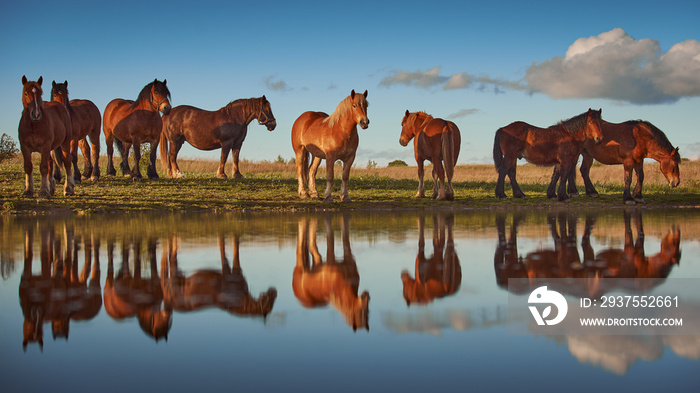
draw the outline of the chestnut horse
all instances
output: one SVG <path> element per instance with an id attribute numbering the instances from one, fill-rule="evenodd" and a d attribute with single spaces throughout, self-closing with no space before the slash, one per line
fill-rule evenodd
<path id="1" fill-rule="evenodd" d="M 231 265 L 226 257 L 224 236 L 220 233 L 218 242 L 221 261 L 221 269 L 199 269 L 189 276 L 185 276 L 179 268 L 178 261 L 178 242 L 176 237 L 169 238 L 168 251 L 164 247 L 161 260 L 162 284 L 165 303 L 167 307 L 179 312 L 190 312 L 214 307 L 235 315 L 244 316 L 260 316 L 265 317 L 272 311 L 277 294 L 276 288 L 270 288 L 256 299 L 251 296 L 247 282 L 242 272 L 239 255 L 239 239 L 238 235 L 233 235 L 233 260 Z"/>
<path id="2" fill-rule="evenodd" d="M 169 176 L 179 178 L 184 177 L 177 164 L 177 155 L 185 141 L 200 150 L 208 150 L 221 149 L 221 157 L 220 164 L 217 174 L 218 178 L 226 178 L 224 167 L 230 151 L 233 151 L 233 164 L 232 177 L 241 179 L 242 175 L 239 170 L 239 155 L 242 144 L 247 134 L 247 127 L 255 118 L 270 131 L 275 129 L 277 124 L 266 96 L 260 98 L 240 99 L 232 102 L 216 111 L 203 110 L 192 106 L 183 105 L 173 108 L 170 114 L 163 117 L 163 128 L 160 145 L 162 165 L 167 171 Z"/>
<path id="3" fill-rule="evenodd" d="M 495 136 L 493 151 L 493 158 L 498 177 L 495 193 L 498 198 L 505 199 L 504 185 L 505 175 L 509 177 L 513 192 L 513 197 L 520 198 L 526 197 L 520 188 L 516 180 L 516 159 L 524 158 L 529 162 L 539 166 L 557 166 L 566 179 L 574 169 L 585 141 L 590 140 L 599 143 L 602 138 L 600 122 L 602 110 L 596 111 L 589 109 L 588 111 L 545 129 L 533 126 L 524 122 L 515 122 L 498 130 Z M 564 182 L 560 182 L 557 194 L 559 201 L 569 201 Z M 554 184 L 550 184 L 547 193 L 547 198 L 555 198 Z"/>
<path id="4" fill-rule="evenodd" d="M 360 279 L 355 260 L 350 247 L 350 237 L 348 227 L 349 217 L 342 217 L 343 260 L 336 259 L 334 244 L 334 234 L 329 215 L 326 217 L 327 253 L 325 264 L 319 252 L 316 241 L 317 220 L 305 218 L 300 219 L 298 226 L 296 265 L 293 274 L 293 291 L 298 300 L 306 308 L 327 306 L 330 302 L 344 317 L 346 322 L 355 331 L 359 328 L 364 328 L 369 332 L 369 295 L 366 290 L 358 296 L 358 288 Z M 309 252 L 312 258 L 310 262 Z"/>
<path id="5" fill-rule="evenodd" d="M 434 184 L 432 198 L 439 200 L 454 200 L 454 191 L 452 187 L 452 179 L 455 167 L 459 154 L 461 142 L 461 137 L 459 129 L 453 122 L 433 117 L 423 112 L 410 113 L 407 109 L 401 123 L 402 130 L 399 142 L 402 146 L 406 146 L 414 138 L 414 153 L 418 168 L 419 188 L 416 197 L 424 197 L 424 160 L 428 160 L 433 163 L 433 174 Z M 440 183 L 438 192 L 438 178 Z"/>
<path id="6" fill-rule="evenodd" d="M 334 166 L 336 160 L 341 160 L 343 164 L 341 194 L 343 202 L 351 202 L 348 192 L 348 181 L 351 168 L 355 158 L 359 140 L 357 132 L 357 124 L 363 129 L 368 128 L 369 122 L 367 115 L 368 103 L 366 99 L 368 93 L 356 94 L 353 89 L 350 95 L 340 102 L 336 109 L 330 116 L 325 113 L 309 111 L 302 114 L 294 123 L 292 129 L 292 146 L 296 155 L 296 165 L 298 180 L 298 193 L 301 198 L 311 197 L 318 198 L 315 182 L 316 172 L 322 160 L 326 159 L 326 181 L 327 185 L 324 197 L 324 203 L 332 203 L 331 189 L 334 176 Z M 313 155 L 313 162 L 309 166 L 309 154 Z M 309 192 L 304 188 L 307 181 Z"/>
<path id="7" fill-rule="evenodd" d="M 24 162 L 25 182 L 23 197 L 33 197 L 34 186 L 33 182 L 31 154 L 38 151 L 41 155 L 40 169 L 41 181 L 39 197 L 48 198 L 53 195 L 55 188 L 55 181 L 52 175 L 54 162 L 59 166 L 59 157 L 61 157 L 67 174 L 64 186 L 64 195 L 74 195 L 74 180 L 72 175 L 70 146 L 72 136 L 70 116 L 66 106 L 56 102 L 44 102 L 42 98 L 43 91 L 41 86 L 44 78 L 40 76 L 36 82 L 27 80 L 26 76 L 22 77 L 23 90 L 22 97 L 23 109 L 18 128 L 18 137 Z M 55 155 L 55 160 L 51 155 L 52 151 Z"/>
<path id="8" fill-rule="evenodd" d="M 66 106 L 70 115 L 72 130 L 71 150 L 72 156 L 74 179 L 76 183 L 80 182 L 82 178 L 89 178 L 95 182 L 100 176 L 99 164 L 101 121 L 102 121 L 100 111 L 92 101 L 81 99 L 68 100 L 68 82 L 60 83 L 52 82 L 51 100 L 59 102 Z M 78 152 L 78 146 L 82 151 L 85 163 L 82 177 L 77 164 Z M 87 142 L 88 136 L 89 137 L 92 150 Z"/>
<path id="9" fill-rule="evenodd" d="M 166 115 L 171 111 L 170 93 L 166 85 L 167 80 L 161 82 L 156 79 L 144 87 L 135 101 L 120 99 L 114 99 L 105 107 L 103 126 L 107 148 L 108 162 L 107 175 L 117 175 L 113 163 L 113 145 L 115 141 L 122 157 L 121 168 L 124 176 L 130 176 L 135 179 L 141 179 L 142 177 L 139 167 L 141 157 L 140 146 L 143 142 L 149 143 L 151 148 L 147 173 L 149 179 L 158 179 L 155 163 L 162 126 L 162 120 L 159 111 Z M 128 159 L 129 150 L 132 145 L 134 146 L 134 154 L 135 162 L 133 170 L 129 167 Z"/>
<path id="10" fill-rule="evenodd" d="M 644 158 L 651 158 L 659 162 L 661 171 L 672 189 L 680 184 L 679 166 L 681 159 L 678 151 L 678 147 L 674 148 L 664 133 L 651 123 L 637 120 L 620 123 L 601 122 L 603 138 L 600 144 L 595 144 L 588 141 L 584 143 L 583 158 L 580 170 L 585 186 L 586 195 L 598 198 L 598 194 L 589 177 L 591 167 L 594 160 L 606 165 L 617 165 L 622 164 L 624 169 L 624 185 L 623 200 L 626 204 L 645 203 L 642 194 L 642 187 L 644 178 L 643 165 Z M 574 195 L 578 195 L 575 183 L 575 171 L 572 172 L 568 180 L 568 193 Z M 633 193 L 630 192 L 632 177 L 632 169 L 636 172 L 637 180 Z M 555 168 L 552 181 L 557 181 L 559 174 Z"/>
<path id="11" fill-rule="evenodd" d="M 418 251 L 415 262 L 415 279 L 411 278 L 407 270 L 401 271 L 401 278 L 403 285 L 403 295 L 408 307 L 413 303 L 426 305 L 437 298 L 442 298 L 456 293 L 459 289 L 462 277 L 460 262 L 455 250 L 453 233 L 454 215 L 435 214 L 433 218 L 433 255 L 428 259 L 425 254 L 425 238 L 424 234 L 425 216 L 420 216 L 418 220 L 419 232 Z M 447 236 L 444 235 L 447 228 Z"/>

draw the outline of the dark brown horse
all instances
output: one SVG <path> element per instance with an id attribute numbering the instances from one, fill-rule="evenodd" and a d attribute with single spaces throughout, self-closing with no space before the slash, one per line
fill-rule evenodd
<path id="1" fill-rule="evenodd" d="M 664 133 L 651 123 L 638 120 L 621 123 L 600 122 L 603 138 L 600 144 L 595 144 L 588 141 L 584 143 L 583 158 L 580 170 L 585 186 L 586 195 L 593 197 L 599 196 L 589 176 L 594 159 L 605 165 L 617 165 L 622 164 L 624 169 L 624 185 L 623 200 L 626 204 L 645 203 L 641 193 L 644 179 L 643 162 L 645 158 L 651 158 L 659 162 L 661 171 L 672 189 L 680 184 L 679 166 L 681 159 L 678 151 L 678 147 L 674 148 Z M 575 183 L 575 171 L 572 171 L 568 181 L 568 193 L 572 195 L 578 195 Z M 632 169 L 636 173 L 637 182 L 632 194 L 630 191 L 632 176 Z M 555 167 L 551 182 L 557 182 L 559 174 Z"/>
<path id="2" fill-rule="evenodd" d="M 71 119 L 72 131 L 71 149 L 73 166 L 74 179 L 76 183 L 80 182 L 82 178 L 89 178 L 94 181 L 98 179 L 100 175 L 99 163 L 100 145 L 101 114 L 97 107 L 92 101 L 81 99 L 74 99 L 69 101 L 68 95 L 67 80 L 62 83 L 57 83 L 53 80 L 52 84 L 51 97 L 52 101 L 56 101 L 61 103 L 67 107 Z M 85 162 L 82 177 L 77 164 L 78 152 L 79 147 L 82 151 Z M 86 142 L 89 137 L 90 145 Z"/>
<path id="3" fill-rule="evenodd" d="M 415 262 L 415 279 L 411 278 L 407 270 L 402 271 L 401 278 L 403 285 L 403 295 L 407 305 L 416 304 L 427 304 L 438 298 L 442 298 L 456 293 L 459 289 L 462 277 L 460 262 L 455 250 L 453 233 L 454 215 L 435 214 L 433 218 L 433 255 L 428 259 L 425 254 L 425 238 L 424 234 L 425 216 L 419 216 L 419 232 L 418 251 Z M 447 228 L 447 236 L 444 235 Z"/>
<path id="4" fill-rule="evenodd" d="M 360 278 L 352 251 L 350 247 L 350 238 L 348 225 L 349 217 L 342 217 L 343 260 L 336 259 L 334 244 L 334 234 L 329 215 L 326 219 L 327 249 L 326 261 L 324 263 L 318 249 L 316 241 L 317 219 L 300 218 L 298 226 L 296 265 L 293 274 L 292 284 L 294 293 L 299 302 L 306 308 L 321 307 L 331 304 L 344 316 L 346 322 L 355 331 L 359 328 L 369 329 L 369 294 L 366 290 L 358 296 L 358 290 Z"/>
<path id="5" fill-rule="evenodd" d="M 190 312 L 214 307 L 235 315 L 244 316 L 260 316 L 265 317 L 272 311 L 277 294 L 277 290 L 271 287 L 265 292 L 261 293 L 257 299 L 251 296 L 247 282 L 242 272 L 239 255 L 239 236 L 233 235 L 233 260 L 231 265 L 226 257 L 224 236 L 222 233 L 219 237 L 219 250 L 221 258 L 221 269 L 199 269 L 189 276 L 185 276 L 179 268 L 178 261 L 178 242 L 176 237 L 169 238 L 168 251 L 164 247 L 161 261 L 162 283 L 165 303 L 167 307 L 179 312 Z"/>
<path id="6" fill-rule="evenodd" d="M 356 94 L 353 89 L 350 95 L 340 102 L 336 109 L 330 116 L 325 113 L 309 111 L 301 114 L 292 126 L 292 146 L 295 152 L 298 181 L 298 193 L 301 198 L 318 198 L 315 182 L 316 172 L 322 160 L 326 159 L 326 181 L 327 185 L 324 197 L 324 203 L 332 203 L 331 189 L 334 176 L 334 167 L 336 160 L 341 160 L 343 164 L 342 182 L 341 191 L 342 201 L 351 202 L 348 192 L 348 182 L 350 170 L 354 161 L 359 141 L 359 137 L 357 133 L 357 125 L 364 129 L 368 128 L 369 122 L 367 115 L 368 103 L 366 99 L 368 93 Z M 309 166 L 309 153 L 313 158 L 313 162 Z M 305 186 L 308 181 L 308 194 Z"/>
<path id="7" fill-rule="evenodd" d="M 399 142 L 402 146 L 406 146 L 414 138 L 414 152 L 418 168 L 419 188 L 416 197 L 424 197 L 424 161 L 427 160 L 433 163 L 433 176 L 434 184 L 432 198 L 439 200 L 454 200 L 454 191 L 451 184 L 455 166 L 459 155 L 461 140 L 460 130 L 453 122 L 433 117 L 423 112 L 410 113 L 407 109 L 402 121 L 402 130 Z M 438 192 L 438 178 L 440 184 Z"/>
<path id="8" fill-rule="evenodd" d="M 561 173 L 567 176 L 574 170 L 578 157 L 581 153 L 585 140 L 592 140 L 597 143 L 603 138 L 600 128 L 602 110 L 596 111 L 589 109 L 588 111 L 545 129 L 536 127 L 523 122 L 515 122 L 498 130 L 495 136 L 493 152 L 493 158 L 498 177 L 495 193 L 498 198 L 505 199 L 504 185 L 505 175 L 509 177 L 513 192 L 513 197 L 520 198 L 526 197 L 520 188 L 516 180 L 516 161 L 521 158 L 525 158 L 529 162 L 539 166 L 553 166 L 558 167 Z M 559 201 L 569 201 L 564 182 L 560 182 L 557 194 Z M 555 198 L 554 185 L 550 185 L 547 191 L 547 198 Z"/>
<path id="9" fill-rule="evenodd" d="M 42 98 L 43 91 L 41 86 L 43 81 L 41 76 L 36 82 L 27 80 L 26 76 L 22 76 L 23 89 L 22 96 L 23 109 L 18 128 L 18 137 L 24 162 L 25 180 L 24 197 L 33 197 L 34 186 L 33 182 L 31 154 L 38 151 L 41 155 L 40 169 L 41 177 L 41 183 L 39 197 L 48 198 L 55 192 L 55 181 L 52 175 L 54 162 L 51 153 L 55 154 L 56 166 L 61 158 L 67 174 L 64 186 L 64 195 L 74 195 L 74 182 L 71 166 L 71 145 L 72 131 L 69 113 L 65 106 L 56 102 L 44 102 Z"/>
<path id="10" fill-rule="evenodd" d="M 255 119 L 270 131 L 275 130 L 276 122 L 269 102 L 265 96 L 259 98 L 242 99 L 236 100 L 216 111 L 209 111 L 190 106 L 184 105 L 173 108 L 170 114 L 163 117 L 163 131 L 161 135 L 161 160 L 170 177 L 180 178 L 185 176 L 180 172 L 177 162 L 177 155 L 185 141 L 200 150 L 208 150 L 221 149 L 221 157 L 220 164 L 217 174 L 218 178 L 226 178 L 224 167 L 228 158 L 229 152 L 233 152 L 233 164 L 232 177 L 237 178 L 242 177 L 239 168 L 239 155 L 242 144 L 247 134 L 248 125 Z"/>
<path id="11" fill-rule="evenodd" d="M 107 148 L 108 162 L 107 175 L 117 175 L 113 163 L 113 145 L 115 141 L 122 157 L 121 167 L 123 175 L 138 179 L 142 177 L 139 167 L 141 157 L 140 146 L 144 142 L 149 143 L 151 148 L 147 173 L 149 179 L 158 179 L 155 164 L 162 126 L 162 121 L 159 111 L 166 115 L 171 111 L 170 93 L 166 85 L 167 80 L 161 82 L 156 79 L 144 87 L 135 101 L 120 99 L 114 99 L 106 107 L 104 113 L 103 127 Z M 133 170 L 129 167 L 128 159 L 129 149 L 134 145 L 134 154 L 135 162 Z"/>

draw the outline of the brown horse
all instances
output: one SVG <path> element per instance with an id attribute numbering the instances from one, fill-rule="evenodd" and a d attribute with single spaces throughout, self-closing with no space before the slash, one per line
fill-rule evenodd
<path id="1" fill-rule="evenodd" d="M 459 129 L 453 122 L 433 117 L 423 112 L 410 113 L 407 109 L 401 123 L 402 130 L 399 142 L 402 146 L 406 146 L 414 138 L 414 152 L 418 168 L 419 188 L 416 197 L 424 197 L 424 160 L 428 160 L 433 163 L 433 176 L 434 184 L 432 198 L 439 200 L 454 200 L 454 191 L 452 187 L 452 179 L 455 167 L 459 154 L 461 142 L 461 137 Z M 438 192 L 438 178 L 440 183 Z M 447 176 L 447 184 L 444 180 Z"/>
<path id="2" fill-rule="evenodd" d="M 54 162 L 58 165 L 59 156 L 61 157 L 67 174 L 64 186 L 64 195 L 74 195 L 74 182 L 71 166 L 71 145 L 72 131 L 69 113 L 65 106 L 56 102 L 44 102 L 42 98 L 43 91 L 41 86 L 44 78 L 40 77 L 36 82 L 27 80 L 26 76 L 22 77 L 23 90 L 22 97 L 23 109 L 18 129 L 18 137 L 24 162 L 25 182 L 23 197 L 33 197 L 34 186 L 33 182 L 31 154 L 38 151 L 41 155 L 40 170 L 41 176 L 40 197 L 49 198 L 55 192 L 55 181 L 52 175 Z M 55 155 L 55 160 L 51 156 L 52 151 Z"/>
<path id="3" fill-rule="evenodd" d="M 299 219 L 298 230 L 296 266 L 293 273 L 293 291 L 298 300 L 303 306 L 308 308 L 325 306 L 331 304 L 344 315 L 346 323 L 355 331 L 359 328 L 364 328 L 369 332 L 368 314 L 369 295 L 366 290 L 358 296 L 358 288 L 360 279 L 355 260 L 351 252 L 348 226 L 349 218 L 343 216 L 342 229 L 342 234 L 344 254 L 342 260 L 337 260 L 334 249 L 334 232 L 330 221 L 330 217 L 326 217 L 327 249 L 326 263 L 324 263 L 317 247 L 316 240 L 317 219 Z M 308 260 L 311 253 L 312 261 Z"/>
<path id="4" fill-rule="evenodd" d="M 114 99 L 105 107 L 103 126 L 107 148 L 108 162 L 107 175 L 117 175 L 113 163 L 113 145 L 115 141 L 122 157 L 121 168 L 124 176 L 130 176 L 135 179 L 141 179 L 142 177 L 139 167 L 141 157 L 140 146 L 143 142 L 149 143 L 151 148 L 147 173 L 149 179 L 158 179 L 155 161 L 162 128 L 162 121 L 159 111 L 166 115 L 171 111 L 170 93 L 166 85 L 167 80 L 161 82 L 156 79 L 144 87 L 135 101 L 120 99 Z M 134 154 L 135 162 L 133 170 L 129 167 L 128 159 L 129 150 L 132 145 L 134 146 Z"/>
<path id="5" fill-rule="evenodd" d="M 419 234 L 418 251 L 415 262 L 415 279 L 411 278 L 407 270 L 402 271 L 401 278 L 403 285 L 403 296 L 408 306 L 412 303 L 423 304 L 431 303 L 435 298 L 442 298 L 456 293 L 460 286 L 462 276 L 460 262 L 455 250 L 453 234 L 454 216 L 450 215 L 433 215 L 433 255 L 428 259 L 425 254 L 425 239 L 424 235 L 425 217 L 419 216 Z M 447 236 L 444 235 L 447 228 Z"/>
<path id="6" fill-rule="evenodd" d="M 356 94 L 353 89 L 350 95 L 340 102 L 337 108 L 330 116 L 325 113 L 309 111 L 302 114 L 294 123 L 292 129 L 292 146 L 295 152 L 298 181 L 298 193 L 301 198 L 311 197 L 318 198 L 315 182 L 316 172 L 322 160 L 326 159 L 326 181 L 327 185 L 324 197 L 324 203 L 332 203 L 331 189 L 334 176 L 334 167 L 336 160 L 341 160 L 343 164 L 342 183 L 341 189 L 342 201 L 351 202 L 348 192 L 348 182 L 350 170 L 355 158 L 359 140 L 357 132 L 357 124 L 363 129 L 368 128 L 369 122 L 367 115 L 368 103 L 366 99 L 368 93 Z M 309 154 L 313 155 L 313 162 L 309 166 Z M 309 193 L 304 187 L 308 181 Z"/>
<path id="7" fill-rule="evenodd" d="M 68 82 L 60 83 L 52 82 L 51 100 L 59 102 L 66 106 L 70 116 L 72 128 L 71 150 L 73 166 L 74 180 L 77 184 L 84 178 L 89 178 L 94 181 L 98 179 L 100 175 L 99 165 L 101 117 L 100 111 L 92 101 L 81 99 L 68 100 Z M 77 164 L 78 152 L 78 146 L 82 151 L 85 163 L 82 177 Z M 91 149 L 87 141 L 88 137 L 90 139 Z"/>
<path id="8" fill-rule="evenodd" d="M 173 108 L 170 114 L 163 117 L 163 130 L 160 144 L 162 165 L 167 171 L 169 176 L 179 178 L 184 177 L 177 164 L 177 155 L 185 141 L 200 150 L 208 150 L 221 149 L 221 157 L 220 164 L 217 174 L 218 178 L 226 178 L 224 167 L 231 150 L 233 154 L 233 164 L 232 177 L 241 179 L 242 175 L 239 170 L 239 155 L 242 144 L 247 134 L 248 125 L 255 119 L 270 131 L 275 129 L 277 124 L 266 96 L 260 98 L 240 99 L 232 102 L 216 111 L 209 111 L 190 106 L 184 105 Z"/>
<path id="9" fill-rule="evenodd" d="M 143 277 L 142 268 L 141 251 L 143 240 L 139 239 L 132 240 L 125 238 L 122 242 L 122 261 L 120 269 L 115 277 L 114 271 L 113 252 L 115 243 L 113 239 L 108 239 L 107 247 L 108 271 L 104 291 L 104 308 L 108 315 L 116 320 L 123 320 L 129 318 L 136 317 L 143 332 L 156 341 L 163 337 L 167 342 L 168 333 L 172 325 L 172 311 L 163 305 L 163 292 L 157 269 L 156 249 L 157 243 L 155 239 L 151 238 L 147 240 L 148 254 L 148 261 L 150 268 L 150 277 Z M 130 248 L 133 249 L 133 275 L 130 269 L 130 264 L 129 260 Z"/>
<path id="10" fill-rule="evenodd" d="M 602 138 L 600 126 L 602 110 L 596 111 L 589 109 L 588 111 L 545 129 L 536 127 L 523 122 L 515 122 L 498 130 L 495 136 L 493 152 L 493 158 L 498 177 L 495 193 L 498 198 L 505 199 L 504 182 L 506 174 L 510 179 L 514 198 L 526 198 L 516 180 L 516 159 L 525 158 L 528 162 L 541 166 L 555 166 L 567 177 L 574 169 L 579 155 L 586 140 L 592 140 L 598 143 Z M 559 201 L 569 201 L 569 197 L 566 193 L 565 182 L 560 182 L 557 194 Z M 547 198 L 555 198 L 554 185 L 550 184 L 547 193 Z"/>
<path id="11" fill-rule="evenodd" d="M 599 197 L 597 192 L 589 177 L 591 167 L 594 160 L 606 165 L 617 165 L 622 164 L 624 169 L 624 185 L 623 200 L 626 204 L 645 203 L 642 194 L 642 189 L 644 177 L 643 162 L 645 158 L 651 158 L 659 162 L 661 171 L 666 178 L 671 188 L 678 186 L 680 182 L 679 166 L 681 159 L 678 151 L 678 147 L 674 148 L 664 133 L 651 123 L 638 120 L 621 123 L 600 122 L 603 138 L 600 144 L 595 144 L 588 141 L 584 143 L 583 158 L 580 170 L 585 186 L 586 194 L 591 197 Z M 568 181 L 568 192 L 572 195 L 578 195 L 575 183 L 575 171 L 572 171 Z M 636 173 L 637 181 L 634 191 L 630 193 L 632 178 L 632 170 Z M 555 168 L 551 182 L 557 182 L 559 174 Z"/>
<path id="12" fill-rule="evenodd" d="M 221 269 L 214 270 L 206 269 L 201 269 L 186 277 L 179 269 L 177 256 L 178 250 L 178 243 L 175 237 L 169 239 L 168 251 L 164 247 L 161 261 L 162 283 L 165 303 L 167 307 L 179 312 L 189 312 L 214 307 L 239 316 L 260 316 L 265 317 L 272 311 L 277 294 L 276 288 L 270 288 L 256 299 L 251 296 L 247 282 L 241 271 L 239 252 L 239 237 L 234 234 L 233 243 L 233 263 L 230 265 L 225 253 L 225 244 L 224 235 L 219 235 L 219 248 L 221 259 Z"/>

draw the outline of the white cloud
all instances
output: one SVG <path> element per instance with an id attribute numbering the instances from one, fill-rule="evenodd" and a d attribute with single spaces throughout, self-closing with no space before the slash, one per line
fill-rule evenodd
<path id="1" fill-rule="evenodd" d="M 274 76 L 270 76 L 266 78 L 265 79 L 265 84 L 267 88 L 273 91 L 287 91 L 291 90 L 283 80 L 274 80 L 275 78 Z"/>
<path id="2" fill-rule="evenodd" d="M 453 119 L 467 117 L 465 116 L 471 115 L 478 112 L 480 110 L 473 108 L 464 108 L 452 114 L 448 115 L 448 119 Z"/>
<path id="3" fill-rule="evenodd" d="M 425 88 L 429 88 L 446 82 L 449 78 L 439 75 L 441 66 L 436 66 L 428 70 L 424 71 L 419 70 L 414 72 L 406 71 L 393 71 L 393 75 L 383 78 L 379 85 L 388 87 L 392 85 L 399 84 L 410 86 L 415 86 Z"/>

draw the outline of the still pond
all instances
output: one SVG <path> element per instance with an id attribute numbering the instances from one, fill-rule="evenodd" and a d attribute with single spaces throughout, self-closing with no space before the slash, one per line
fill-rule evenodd
<path id="1" fill-rule="evenodd" d="M 468 391 L 536 390 L 541 391 L 696 391 L 700 385 L 700 335 L 578 335 L 514 334 L 509 330 L 509 277 L 659 278 L 644 293 L 669 292 L 676 278 L 700 279 L 700 213 L 692 209 L 619 209 L 600 211 L 513 211 L 361 212 L 302 214 L 198 214 L 44 218 L 0 217 L 2 277 L 0 284 L 0 383 L 4 392 L 88 391 L 111 392 L 142 391 L 434 391 L 447 388 Z"/>

